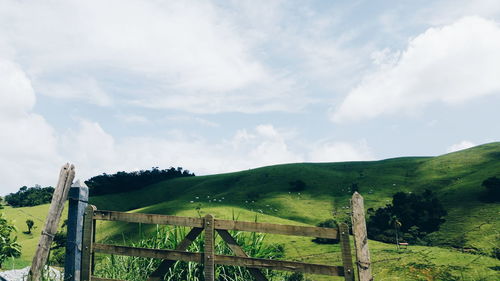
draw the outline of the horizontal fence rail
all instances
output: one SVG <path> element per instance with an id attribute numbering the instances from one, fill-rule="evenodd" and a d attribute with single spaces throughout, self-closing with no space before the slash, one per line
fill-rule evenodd
<path id="1" fill-rule="evenodd" d="M 162 280 L 163 276 L 176 261 L 203 263 L 205 268 L 204 273 L 206 281 L 214 281 L 214 266 L 217 265 L 246 267 L 254 278 L 259 281 L 267 281 L 267 279 L 260 269 L 289 271 L 332 276 L 344 276 L 344 280 L 354 280 L 352 260 L 350 248 L 348 228 L 346 224 L 341 224 L 340 229 L 334 228 L 288 225 L 215 219 L 212 215 L 208 215 L 204 218 L 187 217 L 153 214 L 133 213 L 99 210 L 90 205 L 85 211 L 84 238 L 84 249 L 82 253 L 82 281 L 92 280 L 101 281 L 121 281 L 116 279 L 109 279 L 93 276 L 93 261 L 95 253 L 162 259 L 160 267 L 148 277 L 148 281 Z M 340 240 L 343 266 L 337 266 L 290 261 L 264 259 L 248 257 L 230 234 L 228 230 L 255 232 L 284 235 L 314 237 Z M 97 220 L 181 226 L 193 228 L 176 249 L 154 249 L 95 243 L 95 228 Z M 235 256 L 215 254 L 214 244 L 216 232 L 228 245 Z M 204 253 L 187 252 L 188 247 L 203 230 L 205 232 Z"/>
<path id="2" fill-rule="evenodd" d="M 315 227 L 305 226 L 287 225 L 267 223 L 252 222 L 214 219 L 215 229 L 224 230 L 231 230 L 274 234 L 311 237 L 334 239 L 338 239 L 338 233 L 337 229 L 333 228 Z M 93 218 L 97 220 L 115 221 L 152 224 L 170 225 L 203 228 L 204 219 L 200 218 L 173 216 L 165 215 L 134 213 L 130 213 L 111 211 L 97 210 L 94 214 Z"/>

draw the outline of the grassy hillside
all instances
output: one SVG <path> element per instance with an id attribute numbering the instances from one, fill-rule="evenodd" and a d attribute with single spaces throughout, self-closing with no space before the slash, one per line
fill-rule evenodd
<path id="1" fill-rule="evenodd" d="M 316 163 L 289 164 L 266 167 L 234 173 L 176 179 L 163 182 L 136 191 L 90 198 L 91 202 L 101 209 L 179 215 L 194 215 L 211 213 L 220 218 L 230 218 L 235 214 L 241 220 L 253 220 L 257 214 L 260 221 L 294 224 L 315 224 L 332 217 L 341 218 L 346 216 L 351 184 L 357 183 L 365 200 L 366 208 L 383 206 L 390 202 L 393 194 L 399 191 L 408 192 L 419 192 L 427 188 L 433 190 L 444 204 L 449 214 L 438 232 L 432 234 L 433 242 L 444 247 L 461 245 L 478 253 L 491 254 L 493 248 L 498 247 L 500 223 L 498 219 L 500 204 L 479 202 L 478 198 L 482 191 L 481 182 L 488 177 L 500 175 L 500 143 L 491 143 L 466 150 L 435 157 L 410 157 L 368 162 Z M 370 241 L 372 257 L 377 280 L 426 280 L 426 274 L 438 275 L 443 280 L 457 280 L 443 275 L 450 274 L 464 280 L 494 280 L 500 266 L 500 261 L 485 256 L 468 254 L 449 248 L 414 246 L 405 251 L 397 252 L 392 245 Z M 338 246 L 313 244 L 308 238 L 269 236 L 269 241 L 284 243 L 287 255 L 291 259 L 330 263 L 338 262 Z M 122 234 L 132 239 L 138 232 L 138 225 L 102 223 L 98 227 L 99 238 L 123 239 Z M 26 229 L 22 212 L 28 212 L 27 208 L 12 209 L 8 207 L 5 211 L 7 218 L 15 217 L 22 230 Z M 21 233 L 20 240 L 25 248 L 23 258 L 29 256 L 37 241 L 36 234 L 30 240 Z M 290 182 L 302 180 L 306 185 L 305 190 L 292 192 Z M 33 213 L 42 217 L 48 206 L 33 207 Z M 148 229 L 141 225 L 143 231 Z"/>
<path id="2" fill-rule="evenodd" d="M 427 188 L 435 192 L 445 206 L 448 213 L 446 220 L 439 231 L 433 234 L 434 241 L 439 245 L 448 246 L 457 245 L 457 241 L 462 241 L 467 248 L 473 248 L 482 253 L 490 254 L 494 246 L 498 247 L 498 231 L 500 222 L 497 218 L 500 211 L 500 204 L 479 202 L 478 198 L 483 190 L 482 181 L 488 177 L 500 175 L 500 143 L 493 143 L 437 157 L 416 157 L 400 158 L 369 162 L 315 163 L 289 164 L 266 167 L 234 173 L 178 179 L 162 182 L 137 191 L 92 198 L 91 202 L 100 208 L 126 211 L 161 203 L 167 203 L 161 213 L 172 213 L 192 208 L 199 204 L 203 207 L 210 205 L 240 207 L 248 210 L 308 224 L 315 224 L 331 217 L 333 212 L 338 216 L 345 215 L 351 193 L 350 189 L 351 183 L 357 183 L 366 202 L 366 208 L 383 206 L 390 202 L 393 194 L 399 191 L 408 192 L 420 192 Z M 306 189 L 301 192 L 290 192 L 290 182 L 300 180 L 306 183 Z"/>

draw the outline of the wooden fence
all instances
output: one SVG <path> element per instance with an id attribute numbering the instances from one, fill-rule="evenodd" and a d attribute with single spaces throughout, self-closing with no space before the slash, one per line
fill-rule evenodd
<path id="1" fill-rule="evenodd" d="M 151 275 L 148 280 L 160 280 L 166 274 L 176 261 L 204 263 L 204 275 L 206 281 L 213 281 L 215 277 L 215 264 L 247 267 L 254 278 L 259 281 L 268 280 L 260 269 L 280 270 L 334 276 L 344 276 L 344 280 L 354 280 L 354 274 L 349 237 L 349 227 L 345 224 L 340 224 L 338 229 L 332 228 L 288 225 L 215 219 L 212 215 L 207 215 L 203 218 L 135 213 L 128 213 L 111 211 L 97 210 L 95 206 L 89 205 L 85 211 L 83 235 L 83 242 L 81 280 L 110 281 L 111 279 L 101 278 L 93 275 L 93 267 L 94 253 L 100 253 L 163 259 L 162 263 Z M 230 230 L 255 232 L 275 234 L 336 239 L 340 240 L 342 259 L 343 264 L 338 266 L 288 261 L 263 259 L 248 257 L 228 231 Z M 192 228 L 175 250 L 165 249 L 151 249 L 95 243 L 96 220 L 181 226 Z M 236 256 L 217 255 L 214 250 L 216 232 L 226 243 Z M 203 253 L 187 252 L 188 247 L 203 230 L 205 233 Z"/>

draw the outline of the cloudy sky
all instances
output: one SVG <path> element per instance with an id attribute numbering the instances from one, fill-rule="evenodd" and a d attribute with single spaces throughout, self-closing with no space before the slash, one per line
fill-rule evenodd
<path id="1" fill-rule="evenodd" d="M 0 194 L 13 192 L 23 185 L 54 185 L 61 165 L 67 161 L 76 164 L 77 178 L 84 179 L 105 172 L 181 166 L 198 174 L 207 174 L 234 171 L 281 163 L 368 160 L 415 155 L 437 155 L 500 139 L 500 0 L 380 1 L 164 1 L 114 0 L 58 1 L 54 0 L 22 1 L 0 0 Z"/>

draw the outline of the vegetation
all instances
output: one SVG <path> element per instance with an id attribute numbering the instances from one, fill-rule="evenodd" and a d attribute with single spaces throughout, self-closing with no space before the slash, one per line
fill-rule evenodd
<path id="1" fill-rule="evenodd" d="M 27 234 L 31 234 L 31 231 L 34 226 L 34 221 L 32 219 L 28 219 L 27 218 L 26 223 L 28 229 Z"/>
<path id="2" fill-rule="evenodd" d="M 319 223 L 315 226 L 322 227 L 333 228 L 337 228 L 338 226 L 337 222 L 333 219 L 329 219 L 327 220 Z M 320 238 L 314 238 L 312 241 L 319 244 L 335 244 L 339 243 L 339 240 L 338 239 Z"/>
<path id="3" fill-rule="evenodd" d="M 19 207 L 34 206 L 49 203 L 51 202 L 52 196 L 54 189 L 53 187 L 42 187 L 38 185 L 34 187 L 30 187 L 24 186 L 20 188 L 18 192 L 14 193 L 10 193 L 9 195 L 5 196 L 5 201 L 11 206 L 15 207 Z"/>
<path id="4" fill-rule="evenodd" d="M 484 180 L 498 175 L 500 168 L 500 143 L 493 143 L 436 157 L 408 157 L 369 162 L 319 163 L 307 163 L 280 165 L 220 175 L 177 178 L 161 182 L 134 191 L 91 197 L 90 201 L 101 209 L 186 216 L 194 216 L 212 213 L 218 218 L 231 219 L 231 212 L 240 214 L 240 220 L 251 221 L 258 213 L 259 221 L 284 224 L 315 225 L 332 218 L 339 222 L 348 219 L 349 201 L 352 194 L 353 183 L 357 183 L 365 200 L 366 208 L 378 209 L 392 203 L 393 195 L 398 192 L 422 194 L 427 187 L 440 202 L 447 213 L 438 230 L 426 235 L 424 242 L 433 247 L 410 244 L 408 249 L 398 251 L 394 245 L 370 240 L 370 248 L 376 280 L 454 280 L 443 277 L 446 271 L 455 280 L 497 280 L 500 261 L 494 257 L 499 253 L 500 204 L 483 202 L 479 199 L 485 190 L 481 185 Z M 285 259 L 326 264 L 339 264 L 339 244 L 315 244 L 308 238 L 268 235 L 266 239 L 267 243 L 279 243 L 285 246 Z M 5 207 L 4 213 L 19 228 L 24 228 L 27 215 L 38 223 L 44 221 L 49 205 L 19 208 Z M 98 225 L 97 240 L 111 238 L 115 241 L 121 241 L 123 234 L 129 236 L 138 229 L 126 224 L 104 222 Z M 34 231 L 32 235 L 20 235 L 18 240 L 23 246 L 22 256 L 14 261 L 16 269 L 29 265 L 40 234 Z M 307 188 L 300 192 L 290 191 L 290 182 L 298 180 L 307 183 Z M 313 280 L 332 280 L 319 276 L 303 276 Z M 145 232 L 154 230 L 143 226 Z M 252 202 L 247 195 L 257 199 Z"/>
<path id="5" fill-rule="evenodd" d="M 426 235 L 439 229 L 439 227 L 444 221 L 443 217 L 447 214 L 440 202 L 430 190 L 425 190 L 422 194 L 418 194 L 398 192 L 393 197 L 392 204 L 387 205 L 374 211 L 373 208 L 367 209 L 370 216 L 367 225 L 369 232 L 369 238 L 386 242 L 398 242 L 398 237 L 401 232 L 404 241 L 413 243 L 417 242 L 421 244 Z"/>
<path id="6" fill-rule="evenodd" d="M 101 258 L 97 265 L 95 274 L 102 277 L 125 280 L 146 280 L 149 275 L 159 266 L 161 260 L 154 260 L 146 258 L 130 257 L 110 255 Z M 277 244 L 264 244 L 265 236 L 262 234 L 237 232 L 233 232 L 232 235 L 245 252 L 253 257 L 271 259 L 278 259 L 284 257 L 284 249 L 283 245 Z M 162 227 L 156 226 L 157 230 L 136 242 L 128 243 L 134 247 L 161 249 L 175 249 L 187 233 L 185 228 L 174 228 L 166 226 Z M 177 262 L 166 275 L 164 280 L 179 280 L 196 281 L 203 280 L 203 265 L 191 262 Z M 247 269 L 233 266 L 216 266 L 216 280 L 238 281 L 253 280 Z M 215 247 L 217 254 L 230 255 L 233 254 L 226 243 L 221 240 L 217 239 Z M 190 247 L 187 251 L 196 252 L 203 251 L 203 235 L 200 235 Z M 263 271 L 269 280 L 283 280 L 284 274 L 273 271 Z"/>
<path id="7" fill-rule="evenodd" d="M 12 234 L 16 231 L 16 228 L 11 224 L 4 218 L 3 213 L 0 213 L 0 268 L 2 268 L 2 265 L 6 259 L 13 257 L 19 257 L 21 253 L 21 247 L 19 243 L 17 243 L 17 237 Z"/>
<path id="8" fill-rule="evenodd" d="M 500 200 L 500 179 L 496 177 L 489 177 L 489 178 L 485 180 L 482 182 L 482 186 L 486 189 L 485 192 L 482 197 L 482 200 L 486 202 L 499 202 Z"/>
<path id="9" fill-rule="evenodd" d="M 90 195 L 93 196 L 124 192 L 141 189 L 149 185 L 174 178 L 194 176 L 194 173 L 190 173 L 188 169 L 184 171 L 182 167 L 165 169 L 161 170 L 157 167 L 154 167 L 150 170 L 144 170 L 132 172 L 126 172 L 122 171 L 111 175 L 105 173 L 101 175 L 95 176 L 84 182 L 89 186 Z"/>

